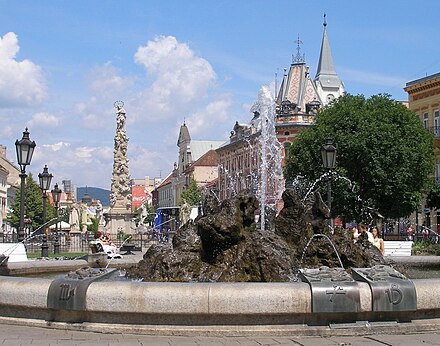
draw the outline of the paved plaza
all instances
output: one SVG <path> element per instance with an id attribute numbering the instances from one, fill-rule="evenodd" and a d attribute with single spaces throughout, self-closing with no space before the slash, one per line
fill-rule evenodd
<path id="1" fill-rule="evenodd" d="M 235 336 L 227 337 L 181 336 L 159 336 L 127 334 L 110 334 L 81 331 L 64 330 L 18 325 L 11 325 L 0 322 L 0 345 L 14 346 L 23 345 L 61 345 L 65 346 L 82 345 L 96 346 L 101 345 L 144 345 L 167 346 L 187 345 L 198 346 L 206 345 L 211 346 L 257 346 L 261 345 L 274 346 L 290 345 L 317 346 L 337 345 L 341 346 L 356 345 L 389 345 L 404 346 L 427 345 L 440 345 L 440 331 L 436 333 L 405 335 L 379 335 L 357 336 L 312 337 L 292 336 L 247 336 L 239 337 Z"/>

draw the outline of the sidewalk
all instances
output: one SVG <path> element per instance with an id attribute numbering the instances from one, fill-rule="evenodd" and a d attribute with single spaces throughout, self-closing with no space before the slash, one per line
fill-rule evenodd
<path id="1" fill-rule="evenodd" d="M 287 337 L 260 336 L 256 337 L 209 337 L 187 336 L 154 336 L 127 334 L 106 334 L 83 331 L 62 330 L 27 326 L 9 325 L 0 322 L 0 345 L 14 346 L 19 345 L 59 345 L 68 346 L 79 345 L 83 346 L 88 345 L 92 346 L 111 345 L 120 346 L 124 345 L 185 346 L 189 345 L 198 346 L 253 346 L 266 345 L 275 346 L 290 345 L 319 346 L 378 345 L 414 346 L 421 345 L 440 345 L 440 332 L 427 334 L 401 335 L 381 335 L 334 337 L 301 337 L 297 336 Z"/>

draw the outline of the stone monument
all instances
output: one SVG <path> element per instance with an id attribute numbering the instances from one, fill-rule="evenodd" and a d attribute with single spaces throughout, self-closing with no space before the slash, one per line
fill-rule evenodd
<path id="1" fill-rule="evenodd" d="M 114 139 L 114 159 L 110 199 L 110 207 L 108 212 L 104 216 L 106 222 L 104 228 L 110 232 L 112 236 L 116 237 L 118 231 L 122 231 L 126 233 L 132 233 L 131 224 L 133 216 L 131 209 L 131 192 L 127 154 L 128 138 L 126 134 L 126 111 L 124 110 L 122 101 L 116 101 L 114 105 L 116 109 L 116 133 Z"/>

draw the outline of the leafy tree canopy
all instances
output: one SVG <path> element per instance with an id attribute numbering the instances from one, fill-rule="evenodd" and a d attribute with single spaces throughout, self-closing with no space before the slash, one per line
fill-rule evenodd
<path id="1" fill-rule="evenodd" d="M 432 187 L 427 196 L 426 202 L 428 207 L 432 209 L 439 209 L 440 207 L 440 183 L 434 183 Z"/>
<path id="2" fill-rule="evenodd" d="M 191 179 L 188 186 L 181 194 L 180 200 L 180 204 L 182 204 L 185 202 L 191 206 L 196 206 L 201 204 L 202 199 L 202 195 L 197 186 L 196 180 L 192 179 Z"/>
<path id="3" fill-rule="evenodd" d="M 34 181 L 31 173 L 30 172 L 26 179 L 25 191 L 24 210 L 25 218 L 31 221 L 29 225 L 34 231 L 43 224 L 43 201 L 42 192 L 38 184 Z M 11 224 L 11 225 L 17 229 L 19 228 L 20 220 L 20 201 L 21 197 L 20 192 L 20 187 L 16 190 L 14 202 L 11 207 L 12 211 L 8 214 L 7 219 Z M 46 220 L 48 221 L 55 217 L 55 209 L 53 205 L 50 205 L 48 197 L 46 205 Z"/>
<path id="4" fill-rule="evenodd" d="M 316 180 L 325 172 L 322 163 L 320 149 L 327 138 L 332 138 L 337 147 L 336 174 L 332 177 L 333 197 L 332 214 L 360 221 L 368 207 L 374 209 L 386 218 L 395 218 L 407 216 L 418 207 L 422 193 L 426 192 L 430 185 L 430 178 L 435 168 L 434 141 L 433 136 L 425 130 L 417 116 L 403 105 L 393 100 L 387 95 L 376 95 L 367 99 L 361 95 L 354 96 L 348 94 L 341 97 L 320 111 L 316 118 L 316 125 L 302 131 L 290 148 L 286 164 L 286 179 L 292 181 L 298 176 L 303 176 L 312 182 Z M 341 177 L 347 178 L 353 184 L 351 186 Z"/>

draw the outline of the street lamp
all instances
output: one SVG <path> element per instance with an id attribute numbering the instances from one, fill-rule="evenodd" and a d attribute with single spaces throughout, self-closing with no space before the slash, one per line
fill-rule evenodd
<path id="1" fill-rule="evenodd" d="M 336 162 L 336 157 L 337 149 L 333 144 L 332 139 L 328 138 L 327 138 L 325 143 L 321 148 L 321 154 L 324 168 L 328 170 L 328 172 L 330 172 L 335 168 Z M 329 209 L 330 214 L 331 212 L 331 176 L 328 177 L 327 201 L 327 205 Z"/>
<path id="2" fill-rule="evenodd" d="M 42 258 L 44 258 L 48 257 L 48 248 L 46 230 L 46 210 L 47 196 L 46 191 L 49 190 L 51 182 L 53 176 L 48 171 L 47 165 L 44 166 L 43 172 L 38 174 L 39 180 L 39 184 L 42 191 L 43 203 L 43 231 L 39 231 L 43 233 L 42 242 L 42 246 L 41 248 L 42 250 L 41 255 L 42 253 Z"/>
<path id="3" fill-rule="evenodd" d="M 25 181 L 27 176 L 25 171 L 27 165 L 30 165 L 36 143 L 30 140 L 29 135 L 27 127 L 24 132 L 21 140 L 16 140 L 15 145 L 16 146 L 17 162 L 20 167 L 20 173 L 19 175 L 21 179 L 20 198 L 20 222 L 18 232 L 18 242 L 22 242 L 24 239 L 24 210 L 25 188 Z"/>
<path id="4" fill-rule="evenodd" d="M 54 254 L 59 253 L 58 233 L 58 216 L 60 199 L 61 193 L 61 189 L 58 188 L 58 184 L 56 183 L 54 187 L 55 188 L 51 190 L 51 192 L 55 206 L 56 212 L 55 234 L 54 250 Z"/>
<path id="5" fill-rule="evenodd" d="M 48 172 L 48 168 L 46 164 L 43 170 L 43 172 L 38 174 L 39 180 L 40 189 L 42 190 L 43 198 L 43 232 L 46 228 L 46 202 L 47 198 L 46 191 L 50 189 L 51 181 L 53 176 L 52 174 Z"/>

